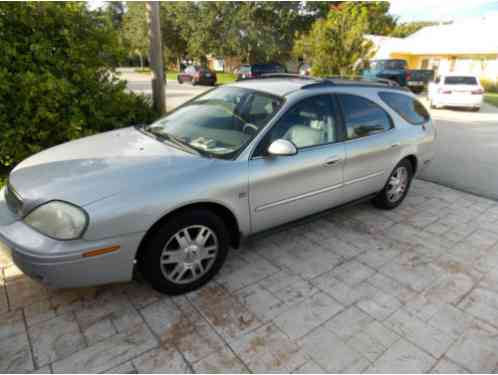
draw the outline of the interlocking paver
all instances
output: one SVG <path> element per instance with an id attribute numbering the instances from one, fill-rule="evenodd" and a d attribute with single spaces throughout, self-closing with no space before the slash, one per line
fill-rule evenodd
<path id="1" fill-rule="evenodd" d="M 378 211 L 367 203 L 330 212 L 252 239 L 229 253 L 227 265 L 209 286 L 184 296 L 166 297 L 141 281 L 91 288 L 53 290 L 28 278 L 0 254 L 0 372 L 99 372 L 122 373 L 151 372 L 332 372 L 421 372 L 452 373 L 498 371 L 498 207 L 498 203 L 430 183 L 416 180 L 404 204 L 392 211 Z"/>
<path id="2" fill-rule="evenodd" d="M 306 364 L 307 358 L 303 350 L 292 340 L 287 337 L 273 324 L 267 324 L 244 336 L 230 345 L 233 350 L 252 372 L 291 372 Z"/>
<path id="3" fill-rule="evenodd" d="M 445 358 L 442 358 L 431 371 L 431 373 L 448 374 L 459 374 L 461 373 L 464 374 L 469 372 L 467 371 L 456 364 Z"/>
<path id="4" fill-rule="evenodd" d="M 343 306 L 326 294 L 320 292 L 297 304 L 274 319 L 275 324 L 280 328 L 288 335 L 292 338 L 299 338 L 326 321 L 343 309 Z"/>
<path id="5" fill-rule="evenodd" d="M 403 339 L 400 339 L 385 352 L 367 371 L 371 373 L 416 373 L 427 372 L 432 367 L 436 360 L 412 344 Z"/>
<path id="6" fill-rule="evenodd" d="M 347 343 L 372 362 L 374 362 L 392 345 L 399 339 L 398 335 L 375 320 L 363 330 L 357 333 L 348 340 Z"/>
<path id="7" fill-rule="evenodd" d="M 75 319 L 72 314 L 66 314 L 32 326 L 29 331 L 30 336 L 33 349 L 33 353 L 35 362 L 39 367 L 70 355 L 85 347 L 85 340 Z"/>
<path id="8" fill-rule="evenodd" d="M 98 372 L 106 371 L 155 347 L 158 343 L 147 327 L 143 324 L 135 327 L 130 331 L 117 334 L 96 344 L 79 351 L 63 359 L 52 364 L 54 373 L 67 372 L 81 373 Z"/>
<path id="9" fill-rule="evenodd" d="M 193 364 L 193 368 L 196 373 L 248 373 L 249 371 L 241 361 L 228 348 L 224 348 L 221 350 L 213 353 L 207 357 Z"/>
<path id="10" fill-rule="evenodd" d="M 327 322 L 324 327 L 331 331 L 345 341 L 347 340 L 356 334 L 363 331 L 369 324 L 373 322 L 373 318 L 354 306 L 351 306 Z"/>
<path id="11" fill-rule="evenodd" d="M 329 372 L 360 372 L 368 367 L 369 361 L 363 356 L 346 344 L 335 334 L 327 330 L 318 329 L 301 339 L 304 350 L 314 359 L 319 366 Z"/>
<path id="12" fill-rule="evenodd" d="M 386 320 L 385 324 L 394 331 L 435 357 L 438 358 L 447 351 L 451 344 L 455 341 L 456 337 L 435 327 L 426 324 L 418 319 L 411 316 L 406 312 L 402 308 Z"/>
<path id="13" fill-rule="evenodd" d="M 34 366 L 28 339 L 25 333 L 16 335 L 8 337 L 8 339 L 0 341 L 0 372 L 28 372 L 34 369 Z"/>
<path id="14" fill-rule="evenodd" d="M 172 347 L 161 347 L 147 352 L 132 360 L 134 368 L 140 373 L 190 373 L 191 371 L 188 365 L 178 351 Z"/>

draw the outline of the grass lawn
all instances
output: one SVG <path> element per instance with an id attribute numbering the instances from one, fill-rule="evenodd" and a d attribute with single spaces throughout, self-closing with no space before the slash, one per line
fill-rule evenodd
<path id="1" fill-rule="evenodd" d="M 484 100 L 488 103 L 497 107 L 498 107 L 498 93 L 486 93 L 484 97 Z"/>

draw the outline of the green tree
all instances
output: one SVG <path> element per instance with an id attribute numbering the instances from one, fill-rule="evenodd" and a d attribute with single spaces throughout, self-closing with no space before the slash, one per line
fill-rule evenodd
<path id="1" fill-rule="evenodd" d="M 400 23 L 390 32 L 390 36 L 404 38 L 416 32 L 425 27 L 430 26 L 438 25 L 440 22 L 428 21 L 417 21 L 413 22 Z"/>
<path id="2" fill-rule="evenodd" d="M 285 2 L 198 2 L 185 14 L 189 15 L 182 21 L 184 38 L 189 41 L 188 50 L 190 56 L 198 57 L 210 54 L 221 56 L 238 56 L 246 62 L 261 62 L 282 60 L 289 56 L 292 50 L 293 41 L 295 32 L 303 31 L 306 26 L 306 18 L 302 12 L 302 3 L 297 1 Z"/>
<path id="3" fill-rule="evenodd" d="M 0 110 L 0 166 L 11 166 L 30 155 L 51 146 L 76 138 L 124 126 L 151 121 L 155 115 L 144 97 L 125 92 L 125 84 L 115 77 L 113 70 L 123 53 L 117 42 L 117 37 L 108 17 L 100 11 L 89 11 L 83 3 L 34 2 L 30 3 L 0 3 L 0 10 Z"/>
<path id="4" fill-rule="evenodd" d="M 309 33 L 300 36 L 296 42 L 294 52 L 298 56 L 306 56 L 312 64 L 312 74 L 320 76 L 340 75 L 344 76 L 356 74 L 361 63 L 370 58 L 373 50 L 371 42 L 364 38 L 370 26 L 369 22 L 368 7 L 357 5 L 353 3 L 345 3 L 330 10 L 326 19 L 319 19 L 313 24 Z"/>
<path id="5" fill-rule="evenodd" d="M 123 17 L 122 29 L 125 48 L 130 52 L 128 53 L 139 55 L 141 69 L 144 65 L 144 57 L 148 56 L 149 50 L 149 38 L 147 18 L 146 2 L 129 2 L 126 2 L 126 11 Z"/>
<path id="6" fill-rule="evenodd" d="M 189 18 L 191 13 L 195 6 L 193 2 L 160 2 L 160 14 L 162 37 L 163 50 L 164 50 L 165 63 L 176 63 L 179 67 L 180 59 L 186 56 L 188 52 L 188 41 L 190 33 L 189 25 L 187 21 Z"/>

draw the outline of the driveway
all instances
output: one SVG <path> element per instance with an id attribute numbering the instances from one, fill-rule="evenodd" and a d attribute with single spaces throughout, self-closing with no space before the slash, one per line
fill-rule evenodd
<path id="1" fill-rule="evenodd" d="M 438 183 L 498 200 L 498 108 L 484 102 L 481 111 L 477 113 L 454 109 L 440 109 L 431 111 L 437 131 L 436 148 L 436 155 L 430 166 L 419 177 Z"/>
<path id="2" fill-rule="evenodd" d="M 393 211 L 378 211 L 368 204 L 341 209 L 256 238 L 230 253 L 227 263 L 216 280 L 198 291 L 184 296 L 169 297 L 158 294 L 141 282 L 73 290 L 51 290 L 29 279 L 5 259 L 0 260 L 0 372 L 253 372 L 293 371 L 298 372 L 494 372 L 498 367 L 498 203 L 417 179 L 403 206 Z"/>

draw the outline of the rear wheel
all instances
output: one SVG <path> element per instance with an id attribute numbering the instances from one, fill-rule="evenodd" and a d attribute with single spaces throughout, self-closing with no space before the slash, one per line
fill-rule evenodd
<path id="1" fill-rule="evenodd" d="M 183 84 L 183 80 L 179 77 L 178 76 L 177 80 L 179 84 Z"/>
<path id="2" fill-rule="evenodd" d="M 410 186 L 413 175 L 413 171 L 412 166 L 409 160 L 404 159 L 394 168 L 383 190 L 374 198 L 373 202 L 376 207 L 383 209 L 393 209 L 400 205 L 406 196 Z"/>
<path id="3" fill-rule="evenodd" d="M 196 289 L 208 282 L 219 270 L 225 261 L 228 250 L 229 236 L 224 223 L 218 216 L 207 210 L 197 209 L 183 212 L 162 224 L 148 239 L 139 260 L 139 268 L 143 277 L 151 284 L 154 289 L 167 294 L 179 294 L 188 292 Z"/>
<path id="4" fill-rule="evenodd" d="M 480 107 L 475 107 L 471 109 L 471 111 L 476 112 L 480 111 Z"/>

